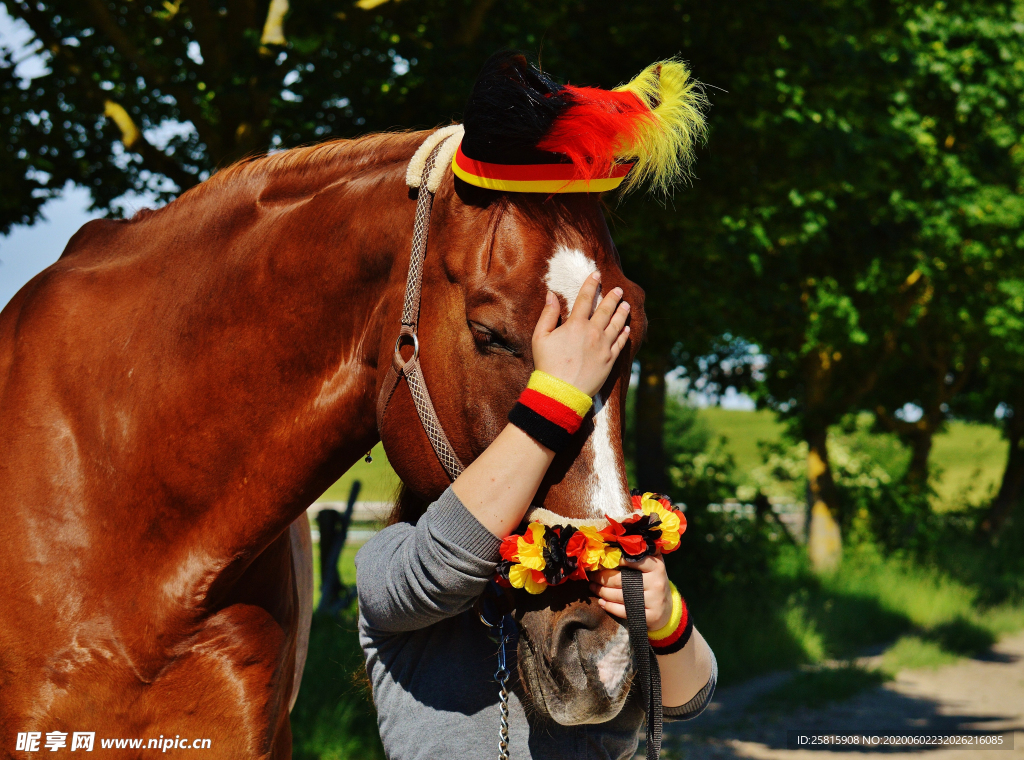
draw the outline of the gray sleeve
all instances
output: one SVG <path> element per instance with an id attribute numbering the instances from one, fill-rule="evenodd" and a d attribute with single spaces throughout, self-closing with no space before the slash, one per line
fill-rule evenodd
<path id="1" fill-rule="evenodd" d="M 712 671 L 708 682 L 690 701 L 683 705 L 676 707 L 664 707 L 663 714 L 665 722 L 688 720 L 695 718 L 700 715 L 710 702 L 716 686 L 718 673 L 717 661 L 712 650 L 711 654 L 712 662 Z"/>
<path id="2" fill-rule="evenodd" d="M 484 590 L 497 565 L 501 541 L 483 526 L 466 508 L 450 488 L 426 512 L 415 526 L 405 523 L 388 526 L 371 538 L 358 552 L 356 558 L 359 610 L 369 627 L 383 633 L 394 633 L 420 629 L 469 609 Z"/>

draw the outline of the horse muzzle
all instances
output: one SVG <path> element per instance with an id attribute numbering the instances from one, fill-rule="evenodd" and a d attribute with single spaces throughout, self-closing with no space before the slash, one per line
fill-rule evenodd
<path id="1" fill-rule="evenodd" d="M 520 629 L 518 652 L 520 678 L 528 697 L 538 711 L 561 725 L 602 723 L 618 716 L 629 694 L 634 672 L 627 629 L 621 622 L 607 614 L 589 594 L 585 583 L 573 582 L 547 590 L 543 602 L 526 594 L 517 594 L 517 613 Z"/>

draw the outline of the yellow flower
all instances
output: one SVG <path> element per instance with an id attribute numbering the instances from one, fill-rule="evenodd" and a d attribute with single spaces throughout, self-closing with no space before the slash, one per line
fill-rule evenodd
<path id="1" fill-rule="evenodd" d="M 659 544 L 662 551 L 672 551 L 680 544 L 680 521 L 678 513 L 674 510 L 667 508 L 654 498 L 654 494 L 648 493 L 643 496 L 641 503 L 641 510 L 646 514 L 656 514 L 661 521 L 660 527 L 662 534 Z"/>
<path id="2" fill-rule="evenodd" d="M 511 567 L 509 573 L 509 582 L 515 588 L 524 588 L 529 594 L 538 594 L 544 591 L 548 585 L 542 574 L 534 571 L 520 564 L 516 564 Z"/>
<path id="3" fill-rule="evenodd" d="M 597 569 L 601 564 L 604 557 L 607 546 L 603 537 L 595 527 L 589 526 L 581 526 L 578 531 L 586 537 L 587 543 L 587 547 L 581 559 L 582 564 L 587 571 L 592 571 Z"/>
<path id="4" fill-rule="evenodd" d="M 540 594 L 549 586 L 546 580 L 540 572 L 531 572 L 529 577 L 525 580 L 525 588 L 529 594 Z"/>
<path id="5" fill-rule="evenodd" d="M 619 566 L 621 561 L 622 555 L 621 549 L 617 547 L 606 550 L 601 562 L 602 566 L 609 569 L 613 569 Z"/>
<path id="6" fill-rule="evenodd" d="M 543 554 L 546 543 L 544 538 L 545 526 L 538 523 L 531 523 L 528 527 L 533 543 L 527 541 L 525 537 L 519 537 L 518 544 L 519 563 L 524 567 L 535 570 L 543 570 L 546 564 Z"/>

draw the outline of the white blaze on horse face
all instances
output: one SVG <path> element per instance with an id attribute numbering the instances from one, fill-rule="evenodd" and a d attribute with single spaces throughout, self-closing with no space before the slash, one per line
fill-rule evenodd
<path id="1" fill-rule="evenodd" d="M 549 261 L 545 282 L 550 290 L 563 298 L 567 305 L 567 311 L 571 312 L 580 289 L 587 277 L 597 270 L 596 263 L 579 249 L 571 249 L 561 245 Z M 595 309 L 601 298 L 600 293 L 595 301 Z"/>
<path id="2" fill-rule="evenodd" d="M 610 415 L 599 393 L 594 399 L 594 429 L 587 442 L 593 452 L 593 468 L 590 499 L 591 516 L 597 518 L 607 516 L 622 520 L 629 515 L 628 499 L 621 486 L 619 475 L 619 462 L 612 439 Z"/>
<path id="3" fill-rule="evenodd" d="M 620 466 L 612 436 L 609 414 L 599 393 L 594 400 L 594 428 L 586 444 L 592 452 L 593 470 L 591 474 L 588 502 L 590 517 L 598 519 L 607 515 L 619 519 L 629 516 L 628 497 L 621 487 Z M 548 263 L 548 270 L 544 280 L 548 288 L 566 301 L 567 310 L 571 312 L 580 289 L 587 277 L 597 270 L 596 263 L 580 250 L 559 246 Z M 600 294 L 594 303 L 595 309 L 600 300 Z"/>
<path id="4" fill-rule="evenodd" d="M 597 664 L 598 675 L 609 697 L 614 698 L 618 695 L 631 663 L 631 653 L 628 632 L 625 627 L 620 627 L 616 634 L 608 643 L 598 659 Z"/>

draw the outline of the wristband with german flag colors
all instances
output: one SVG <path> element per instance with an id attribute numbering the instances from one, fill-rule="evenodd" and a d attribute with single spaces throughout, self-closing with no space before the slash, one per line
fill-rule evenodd
<path id="1" fill-rule="evenodd" d="M 685 603 L 674 584 L 671 584 L 672 596 L 672 613 L 668 623 L 660 629 L 648 632 L 648 638 L 651 646 L 656 655 L 667 655 L 681 650 L 691 638 L 693 623 Z"/>
<path id="2" fill-rule="evenodd" d="M 527 386 L 509 415 L 509 421 L 524 431 L 544 446 L 557 453 L 569 445 L 572 436 L 579 428 L 583 419 L 592 406 L 592 398 L 568 383 L 539 370 L 533 372 Z"/>

